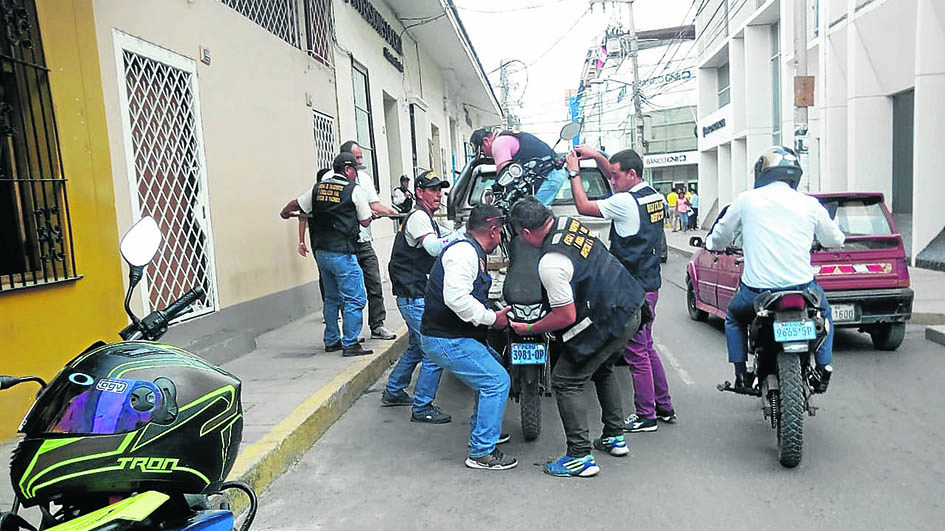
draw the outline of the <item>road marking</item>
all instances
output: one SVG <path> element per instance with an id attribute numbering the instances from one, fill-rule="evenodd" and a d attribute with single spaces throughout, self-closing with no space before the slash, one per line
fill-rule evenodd
<path id="1" fill-rule="evenodd" d="M 687 385 L 694 385 L 694 381 L 689 375 L 685 368 L 684 370 L 677 359 L 669 349 L 659 342 L 654 338 L 654 344 L 658 350 L 662 358 L 667 359 L 671 365 L 677 372 L 681 380 Z"/>

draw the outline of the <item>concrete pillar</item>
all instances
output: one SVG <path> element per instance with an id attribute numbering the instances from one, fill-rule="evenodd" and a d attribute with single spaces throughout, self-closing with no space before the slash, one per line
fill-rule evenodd
<path id="1" fill-rule="evenodd" d="M 746 152 L 746 141 L 743 137 L 739 139 L 734 139 L 731 144 L 731 162 L 732 184 L 732 194 L 734 198 L 741 192 L 753 187 L 753 178 L 749 177 L 748 160 L 748 156 Z"/>
<path id="2" fill-rule="evenodd" d="M 699 185 L 700 206 L 699 213 L 702 219 L 698 219 L 698 226 L 702 227 L 706 225 L 710 225 L 716 215 L 711 212 L 715 203 L 718 199 L 719 185 L 719 177 L 716 151 L 705 151 L 699 153 L 699 175 L 698 179 Z M 713 219 L 707 219 L 712 215 Z"/>
<path id="3" fill-rule="evenodd" d="M 816 81 L 824 86 L 824 102 L 821 109 L 823 118 L 822 137 L 823 148 L 821 155 L 822 165 L 821 190 L 825 192 L 836 192 L 850 189 L 847 182 L 847 103 L 847 89 L 848 83 L 844 66 L 846 59 L 845 51 L 847 38 L 845 33 L 851 29 L 845 28 L 842 34 L 826 35 L 823 40 L 824 60 L 821 69 L 822 74 Z"/>
<path id="4" fill-rule="evenodd" d="M 730 144 L 720 144 L 718 148 L 717 168 L 719 179 L 719 190 L 718 192 L 720 209 L 721 206 L 731 202 L 734 198 L 733 192 L 731 156 L 731 148 Z"/>
<path id="5" fill-rule="evenodd" d="M 768 144 L 770 145 L 770 136 L 772 129 L 772 103 L 773 99 L 771 81 L 770 52 L 770 32 L 771 26 L 746 26 L 744 32 L 744 55 L 746 67 L 745 82 L 750 89 L 745 91 L 746 135 L 764 134 L 769 136 Z"/>
<path id="6" fill-rule="evenodd" d="M 848 122 L 847 126 L 848 146 L 848 187 L 853 190 L 883 192 L 889 200 L 892 189 L 892 99 L 885 95 L 874 65 L 855 21 L 848 28 Z"/>
<path id="7" fill-rule="evenodd" d="M 917 10 L 914 153 L 913 166 L 914 177 L 913 208 L 913 247 L 911 256 L 916 257 L 945 226 L 945 210 L 942 206 L 942 199 L 945 195 L 945 157 L 941 157 L 942 141 L 942 120 L 945 115 L 945 53 L 945 5 L 939 0 L 919 0 Z"/>
<path id="8" fill-rule="evenodd" d="M 745 54 L 745 44 L 743 39 L 733 38 L 729 43 L 729 68 L 732 117 L 731 131 L 737 135 L 746 128 L 746 98 L 752 91 L 747 90 L 746 80 L 752 77 L 752 72 L 746 71 Z"/>

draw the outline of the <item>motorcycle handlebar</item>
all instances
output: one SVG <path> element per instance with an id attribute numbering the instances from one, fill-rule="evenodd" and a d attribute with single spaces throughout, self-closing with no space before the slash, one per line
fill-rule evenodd
<path id="1" fill-rule="evenodd" d="M 166 332 L 168 323 L 177 317 L 187 312 L 194 302 L 206 294 L 202 287 L 197 286 L 187 292 L 164 309 L 155 311 L 137 322 L 132 323 L 121 330 L 118 335 L 124 340 L 142 338 L 153 341 L 158 339 Z"/>
<path id="2" fill-rule="evenodd" d="M 171 321 L 190 307 L 198 298 L 202 297 L 205 293 L 202 287 L 196 286 L 187 292 L 167 307 L 164 311 L 167 321 Z"/>

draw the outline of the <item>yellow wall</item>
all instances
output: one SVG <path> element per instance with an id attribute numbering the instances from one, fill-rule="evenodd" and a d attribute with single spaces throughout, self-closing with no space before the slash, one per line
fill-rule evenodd
<path id="1" fill-rule="evenodd" d="M 115 340 L 117 331 L 127 322 L 122 308 L 124 284 L 120 259 L 114 193 L 99 62 L 91 0 L 37 0 L 37 7 L 58 127 L 71 219 L 77 272 L 83 278 L 70 283 L 0 293 L 0 374 L 38 375 L 48 380 L 69 360 L 96 339 Z M 12 438 L 36 391 L 35 384 L 24 384 L 0 394 L 0 442 Z"/>

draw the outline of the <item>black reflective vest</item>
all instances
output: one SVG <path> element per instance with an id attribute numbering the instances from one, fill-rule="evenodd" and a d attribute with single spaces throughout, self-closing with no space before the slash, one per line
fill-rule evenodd
<path id="1" fill-rule="evenodd" d="M 356 208 L 351 198 L 353 191 L 357 184 L 336 175 L 315 185 L 312 192 L 312 211 L 308 223 L 312 248 L 316 250 L 353 254 L 357 253 L 357 241 L 360 229 Z"/>
<path id="2" fill-rule="evenodd" d="M 421 298 L 425 295 L 427 279 L 433 266 L 436 261 L 436 257 L 430 255 L 419 242 L 415 248 L 408 245 L 406 239 L 406 228 L 411 217 L 415 215 L 424 215 L 429 217 L 435 234 L 427 236 L 439 238 L 441 234 L 437 224 L 429 213 L 420 206 L 405 218 L 395 237 L 388 269 L 391 280 L 393 294 L 398 297 Z"/>
<path id="3" fill-rule="evenodd" d="M 488 326 L 476 326 L 459 318 L 445 303 L 443 298 L 444 272 L 442 258 L 448 249 L 456 245 L 472 245 L 476 250 L 478 257 L 478 274 L 473 284 L 472 295 L 486 307 L 488 300 L 488 295 L 491 284 L 491 278 L 486 269 L 486 254 L 478 242 L 470 236 L 466 236 L 451 243 L 444 248 L 434 265 L 427 283 L 425 295 L 425 306 L 421 322 L 421 334 L 432 337 L 449 338 L 470 338 L 475 339 L 485 344 L 488 331 Z"/>
<path id="4" fill-rule="evenodd" d="M 586 227 L 575 219 L 562 217 L 556 219 L 555 224 L 546 236 L 542 244 L 542 254 L 557 252 L 565 255 L 572 261 L 574 271 L 571 282 L 577 319 L 574 324 L 555 333 L 575 363 L 580 363 L 591 357 L 601 348 L 618 337 L 644 301 L 644 291 L 640 284 Z"/>
<path id="5" fill-rule="evenodd" d="M 610 251 L 641 284 L 646 292 L 657 291 L 661 286 L 660 261 L 664 214 L 664 197 L 648 184 L 636 190 L 629 192 L 638 205 L 639 217 L 639 229 L 636 234 L 625 237 L 619 236 L 613 223 L 610 232 Z"/>
<path id="6" fill-rule="evenodd" d="M 523 132 L 516 133 L 508 132 L 502 132 L 498 136 L 513 136 L 517 138 L 519 142 L 519 149 L 512 157 L 512 162 L 523 163 L 535 158 L 549 157 L 554 158 L 555 154 L 551 147 L 533 135 Z"/>

